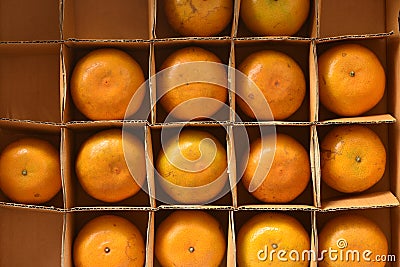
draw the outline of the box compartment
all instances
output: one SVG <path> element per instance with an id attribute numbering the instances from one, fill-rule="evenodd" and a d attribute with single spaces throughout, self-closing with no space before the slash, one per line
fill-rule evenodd
<path id="1" fill-rule="evenodd" d="M 111 1 L 103 0 L 63 0 L 63 39 L 151 39 L 151 34 L 152 22 L 150 17 L 151 5 L 151 1 L 140 1 L 118 0 Z"/>
<path id="2" fill-rule="evenodd" d="M 161 68 L 166 59 L 173 53 L 181 49 L 189 47 L 199 47 L 214 53 L 221 61 L 221 63 L 229 66 L 230 62 L 230 47 L 231 43 L 228 39 L 218 40 L 209 40 L 203 39 L 201 40 L 181 40 L 173 42 L 165 41 L 158 41 L 154 43 L 154 55 L 155 77 L 160 77 L 158 73 L 162 72 Z M 157 84 L 155 83 L 155 90 L 152 103 L 153 111 L 156 115 L 156 123 L 167 123 L 180 121 L 179 119 L 169 116 L 158 100 L 162 97 L 161 90 L 157 88 Z M 228 96 L 224 106 L 224 107 L 208 118 L 201 120 L 204 121 L 229 121 L 229 109 L 230 105 Z"/>
<path id="3" fill-rule="evenodd" d="M 62 253 L 63 221 L 64 215 L 60 212 L 35 210 L 23 208 L 7 207 L 0 207 L 1 220 L 0 221 L 0 266 L 39 266 L 48 267 L 61 266 Z"/>
<path id="4" fill-rule="evenodd" d="M 15 124 L 14 127 L 0 127 L 0 153 L 4 150 L 6 146 L 13 142 L 25 137 L 34 138 L 38 138 L 50 142 L 56 149 L 60 151 L 60 158 L 62 153 L 60 150 L 61 144 L 61 129 L 58 127 L 50 130 L 48 129 L 32 129 L 28 127 L 18 127 Z M 56 210 L 64 208 L 64 200 L 63 189 L 61 189 L 52 199 L 45 203 L 38 205 L 28 205 L 33 207 L 40 206 L 44 208 L 48 208 Z M 7 205 L 13 206 L 14 204 L 0 189 L 0 201 Z M 16 206 L 25 206 L 27 203 L 20 203 Z M 61 174 L 62 177 L 62 170 L 60 170 Z"/>
<path id="5" fill-rule="evenodd" d="M 310 68 L 309 64 L 311 43 L 307 40 L 282 40 L 277 39 L 273 40 L 238 40 L 234 41 L 234 66 L 237 70 L 243 61 L 250 55 L 256 52 L 266 50 L 272 50 L 281 52 L 286 54 L 297 62 L 297 63 L 302 69 L 306 83 L 306 93 L 302 104 L 297 111 L 284 121 L 293 122 L 310 122 L 310 80 Z M 256 120 L 245 115 L 240 109 L 236 101 L 235 106 L 235 111 L 238 117 L 245 122 L 256 122 Z M 236 93 L 235 98 L 240 97 Z"/>
<path id="6" fill-rule="evenodd" d="M 185 39 L 180 34 L 174 31 L 167 21 L 164 9 L 165 1 L 169 0 L 154 0 L 156 10 L 155 14 L 156 14 L 154 21 L 155 21 L 155 25 L 154 38 L 161 39 L 176 38 L 180 38 Z M 213 38 L 217 38 L 223 36 L 231 36 L 231 34 L 234 29 L 234 22 L 233 24 L 234 17 L 234 13 L 233 11 L 231 21 L 222 32 L 216 35 L 216 37 L 210 37 Z M 237 1 L 232 0 L 233 3 Z M 191 37 L 197 37 L 195 36 L 188 36 Z M 232 4 L 235 5 L 235 3 Z"/>
<path id="7" fill-rule="evenodd" d="M 112 129 L 121 129 L 121 127 L 81 127 L 73 129 L 65 129 L 64 134 L 65 139 L 64 146 L 64 151 L 69 152 L 64 155 L 65 168 L 64 173 L 65 173 L 66 207 L 69 209 L 83 209 L 88 210 L 101 207 L 105 209 L 111 209 L 117 207 L 122 207 L 136 209 L 145 209 L 150 207 L 150 202 L 149 197 L 145 190 L 148 190 L 147 179 L 144 181 L 143 188 L 135 195 L 124 200 L 114 203 L 108 203 L 93 198 L 85 192 L 76 176 L 75 169 L 75 161 L 82 145 L 86 140 L 95 134 L 102 131 Z M 143 125 L 137 125 L 130 128 L 130 133 L 134 135 L 140 140 L 144 142 L 144 138 L 145 138 Z"/>
<path id="8" fill-rule="evenodd" d="M 78 110 L 74 104 L 71 96 L 69 83 L 75 66 L 80 59 L 90 52 L 98 49 L 107 48 L 112 48 L 119 49 L 129 54 L 141 67 L 146 81 L 149 77 L 149 64 L 150 42 L 121 42 L 121 43 L 97 41 L 83 41 L 81 42 L 66 42 L 63 46 L 64 80 L 64 99 L 63 122 L 66 123 L 78 121 L 92 121 L 87 118 Z M 125 119 L 134 120 L 147 120 L 150 116 L 150 98 L 148 84 L 145 82 L 140 88 L 140 90 L 147 90 L 141 107 L 134 115 Z"/>
<path id="9" fill-rule="evenodd" d="M 13 44 L 1 43 L 0 48 L 0 118 L 60 123 L 61 121 L 61 99 L 60 78 L 61 57 L 60 53 L 61 45 L 57 43 L 19 43 Z"/>
<path id="10" fill-rule="evenodd" d="M 310 7 L 308 16 L 306 20 L 299 30 L 292 37 L 284 36 L 280 36 L 286 38 L 305 38 L 316 37 L 317 25 L 317 15 L 316 8 L 318 0 L 310 0 Z M 240 16 L 241 8 L 240 10 L 241 2 L 246 0 L 237 0 L 237 20 L 238 22 L 236 30 L 235 37 L 241 38 L 245 38 L 260 37 L 260 36 L 256 34 L 251 32 L 246 26 L 242 20 Z"/>
<path id="11" fill-rule="evenodd" d="M 3 0 L 0 4 L 0 41 L 30 41 L 53 40 L 61 40 L 61 16 L 60 12 L 62 0 L 40 0 L 36 1 L 22 0 Z"/>

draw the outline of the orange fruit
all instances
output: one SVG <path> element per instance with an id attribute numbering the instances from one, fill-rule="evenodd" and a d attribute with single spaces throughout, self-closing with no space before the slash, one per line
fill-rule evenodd
<path id="1" fill-rule="evenodd" d="M 170 0 L 165 2 L 164 11 L 168 22 L 174 30 L 183 36 L 199 36 L 204 37 L 217 35 L 225 29 L 231 21 L 233 14 L 233 0 L 215 0 L 211 1 L 195 0 Z"/>
<path id="2" fill-rule="evenodd" d="M 329 110 L 341 116 L 357 116 L 362 114 L 373 108 L 382 98 L 384 94 L 386 82 L 386 78 L 385 71 L 380 61 L 374 53 L 370 49 L 358 44 L 344 44 L 337 45 L 324 52 L 318 60 L 319 94 L 321 103 Z"/>
<path id="3" fill-rule="evenodd" d="M 385 235 L 377 224 L 372 220 L 360 215 L 350 214 L 343 214 L 334 217 L 328 221 L 318 235 L 319 255 L 323 260 L 318 263 L 318 266 L 325 267 L 329 266 L 352 267 L 360 266 L 365 267 L 374 267 L 385 266 L 386 262 L 381 262 L 375 261 L 375 256 L 388 255 L 388 242 Z M 336 254 L 331 252 L 331 257 L 329 251 L 335 250 Z M 369 251 L 372 253 L 363 253 Z"/>
<path id="4" fill-rule="evenodd" d="M 211 116 L 221 109 L 227 99 L 228 92 L 225 86 L 227 86 L 227 71 L 219 65 L 211 63 L 217 63 L 221 64 L 221 60 L 213 53 L 200 47 L 187 47 L 178 50 L 171 54 L 163 63 L 161 67 L 162 73 L 162 79 L 157 80 L 157 85 L 160 95 L 160 103 L 166 111 L 178 119 L 187 120 Z M 193 65 L 197 62 L 211 62 L 206 68 L 197 65 Z M 207 81 L 213 81 L 220 84 L 214 84 Z M 183 84 L 179 84 L 179 80 L 183 80 Z"/>
<path id="5" fill-rule="evenodd" d="M 257 139 L 251 143 L 248 161 L 242 178 L 242 182 L 246 189 L 255 197 L 262 202 L 279 203 L 284 203 L 292 201 L 300 195 L 305 189 L 309 183 L 311 174 L 310 167 L 310 163 L 308 153 L 304 147 L 294 138 L 286 134 L 278 133 L 276 137 L 276 142 L 274 135 L 268 135 L 262 138 Z M 272 162 L 270 168 L 267 166 Z"/>
<path id="6" fill-rule="evenodd" d="M 218 220 L 211 215 L 203 211 L 199 211 L 193 210 L 189 211 L 180 210 L 174 212 L 161 222 L 157 229 L 155 237 L 155 254 L 162 267 L 178 267 L 189 266 L 194 267 L 198 266 L 219 267 L 224 257 L 226 249 L 226 244 L 225 235 Z"/>
<path id="7" fill-rule="evenodd" d="M 310 0 L 242 0 L 240 8 L 240 17 L 249 30 L 260 35 L 284 35 L 288 36 L 293 35 L 298 32 L 307 19 L 310 7 Z"/>
<path id="8" fill-rule="evenodd" d="M 226 151 L 222 144 L 211 134 L 204 131 L 189 129 L 185 129 L 180 132 L 179 136 L 174 136 L 165 144 L 163 144 L 163 148 L 159 153 L 156 162 L 156 169 L 160 176 L 159 183 L 163 189 L 171 198 L 180 203 L 203 204 L 206 202 L 213 201 L 219 195 L 226 184 L 228 179 L 227 170 L 227 158 Z"/>
<path id="9" fill-rule="evenodd" d="M 385 171 L 386 161 L 386 149 L 378 135 L 372 130 L 365 126 L 359 125 L 343 125 L 334 128 L 325 136 L 321 144 L 321 177 L 326 184 L 335 189 L 341 192 L 348 193 L 362 192 L 370 188 L 378 182 L 382 178 Z"/>
<path id="10" fill-rule="evenodd" d="M 76 267 L 93 267 L 91 266 L 102 267 L 116 266 L 125 267 L 140 267 L 144 266 L 145 258 L 145 245 L 142 234 L 136 226 L 130 221 L 120 216 L 110 215 L 102 215 L 91 220 L 81 229 L 75 239 L 73 247 L 73 259 Z"/>
<path id="11" fill-rule="evenodd" d="M 1 153 L 0 158 L 0 188 L 6 196 L 13 201 L 29 204 L 39 204 L 44 203 L 50 200 L 61 190 L 61 180 L 60 157 L 59 151 L 51 144 L 47 141 L 38 138 L 26 137 L 13 142 L 7 145 Z"/>
<path id="12" fill-rule="evenodd" d="M 144 146 L 140 140 L 136 137 L 127 133 L 124 139 L 126 146 L 130 147 L 132 150 L 129 162 L 134 163 L 136 167 L 132 170 L 134 177 L 130 172 L 123 149 L 123 144 L 122 131 L 119 129 L 107 129 L 99 132 L 88 138 L 81 146 L 76 159 L 75 166 L 76 174 L 79 181 L 86 193 L 96 199 L 106 202 L 116 202 L 121 201 L 134 195 L 138 192 L 145 179 L 145 159 Z"/>
<path id="13" fill-rule="evenodd" d="M 92 51 L 79 60 L 73 70 L 70 82 L 71 95 L 75 105 L 80 112 L 91 120 L 104 120 L 123 119 L 129 104 L 129 112 L 127 116 L 134 114 L 139 108 L 144 98 L 145 90 L 138 90 L 145 80 L 143 71 L 138 63 L 127 53 L 121 50 L 112 48 L 105 48 Z M 131 104 L 129 102 L 133 99 Z"/>
<path id="14" fill-rule="evenodd" d="M 303 251 L 309 251 L 311 247 L 309 235 L 300 222 L 292 216 L 281 213 L 265 212 L 254 216 L 245 223 L 239 230 L 236 244 L 237 248 L 237 259 L 239 267 L 256 266 L 289 266 L 294 267 L 309 266 L 308 257 L 302 257 Z M 279 251 L 286 251 L 284 253 Z"/>
<path id="15" fill-rule="evenodd" d="M 251 54 L 239 65 L 238 70 L 245 74 L 249 80 L 241 79 L 236 88 L 239 97 L 237 103 L 241 110 L 248 116 L 259 119 L 271 119 L 269 114 L 265 114 L 266 106 L 264 97 L 268 103 L 272 113 L 273 119 L 278 120 L 286 119 L 299 109 L 304 99 L 306 91 L 306 81 L 302 70 L 295 60 L 284 53 L 278 51 L 268 50 L 262 50 Z M 254 82 L 256 86 L 252 84 Z"/>

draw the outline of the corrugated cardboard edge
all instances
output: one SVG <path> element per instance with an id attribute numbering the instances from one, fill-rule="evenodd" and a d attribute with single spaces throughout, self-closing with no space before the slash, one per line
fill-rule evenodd
<path id="1" fill-rule="evenodd" d="M 378 208 L 397 207 L 400 205 L 399 201 L 393 193 L 388 191 L 384 192 L 380 192 L 368 194 L 363 194 L 355 196 L 338 198 L 323 202 L 320 211 L 325 212 L 341 210 L 362 209 Z"/>

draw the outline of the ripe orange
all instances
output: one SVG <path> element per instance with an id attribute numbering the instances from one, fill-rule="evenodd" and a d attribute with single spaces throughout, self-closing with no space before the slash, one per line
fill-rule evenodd
<path id="1" fill-rule="evenodd" d="M 298 32 L 301 27 L 305 22 L 308 16 L 310 7 L 310 0 L 242 0 L 240 8 L 240 16 L 248 29 L 254 33 L 262 35 L 293 35 Z"/>
<path id="2" fill-rule="evenodd" d="M 176 135 L 164 145 L 157 158 L 156 164 L 156 168 L 160 176 L 159 182 L 165 192 L 172 198 L 178 202 L 182 203 L 203 204 L 206 202 L 213 201 L 218 195 L 226 184 L 228 179 L 227 170 L 227 158 L 226 151 L 222 144 L 211 134 L 204 131 L 188 129 L 183 129 L 179 135 L 179 139 Z"/>
<path id="3" fill-rule="evenodd" d="M 344 44 L 334 46 L 325 52 L 318 58 L 319 94 L 321 103 L 329 110 L 341 116 L 357 116 L 362 114 L 373 108 L 382 98 L 384 94 L 386 82 L 385 70 L 376 55 L 370 49 L 358 44 Z"/>
<path id="4" fill-rule="evenodd" d="M 319 254 L 323 261 L 318 262 L 318 266 L 324 267 L 333 266 L 354 267 L 358 266 L 369 267 L 374 267 L 385 266 L 386 262 L 381 262 L 375 261 L 375 256 L 388 255 L 388 242 L 385 235 L 376 223 L 370 219 L 360 215 L 350 214 L 344 214 L 336 216 L 328 221 L 324 226 L 318 236 Z M 336 250 L 336 252 L 329 256 L 329 250 Z M 372 253 L 363 253 L 369 251 Z"/>
<path id="5" fill-rule="evenodd" d="M 29 204 L 39 204 L 44 203 L 50 200 L 60 191 L 61 187 L 60 155 L 57 149 L 47 141 L 41 139 L 28 137 L 20 139 L 9 144 L 2 152 L 0 156 L 0 188 L 7 197 L 14 201 Z"/>
<path id="6" fill-rule="evenodd" d="M 92 51 L 78 61 L 73 70 L 70 82 L 70 88 L 73 101 L 77 108 L 87 117 L 92 120 L 102 120 L 123 119 L 129 105 L 129 113 L 127 116 L 134 114 L 139 108 L 144 98 L 145 90 L 137 90 L 145 80 L 143 71 L 138 63 L 128 54 L 122 50 L 110 48 L 104 48 Z M 133 97 L 132 103 L 128 105 Z"/>
<path id="7" fill-rule="evenodd" d="M 203 211 L 197 211 L 193 210 L 189 211 L 180 210 L 174 212 L 161 222 L 157 229 L 155 239 L 155 255 L 162 266 L 167 267 L 184 267 L 182 266 L 200 267 L 207 266 L 212 267 L 216 267 L 220 266 L 226 251 L 226 243 L 225 236 L 219 221 L 209 214 Z"/>
<path id="8" fill-rule="evenodd" d="M 326 135 L 321 144 L 321 179 L 331 187 L 341 192 L 348 193 L 361 192 L 370 188 L 378 182 L 382 178 L 385 171 L 386 161 L 386 150 L 380 138 L 373 130 L 361 125 L 342 125 L 334 128 Z"/>
<path id="9" fill-rule="evenodd" d="M 297 111 L 301 105 L 305 96 L 306 90 L 306 82 L 303 71 L 296 61 L 287 55 L 281 52 L 270 50 L 262 50 L 251 54 L 240 64 L 238 69 L 247 76 L 249 80 L 242 80 L 236 87 L 237 92 L 240 97 L 238 97 L 238 105 L 245 114 L 251 117 L 259 119 L 270 119 L 269 114 L 265 114 L 265 101 L 261 100 L 263 96 L 267 100 L 273 116 L 275 120 L 282 120 L 287 118 Z M 253 81 L 257 86 L 252 86 Z"/>
<path id="10" fill-rule="evenodd" d="M 123 149 L 122 131 L 119 129 L 108 129 L 97 133 L 86 140 L 81 146 L 77 156 L 75 168 L 77 177 L 84 190 L 92 197 L 105 202 L 117 202 L 135 195 L 139 190 L 145 179 L 145 161 L 144 146 L 138 138 L 132 135 L 126 134 L 124 140 L 133 151 L 131 161 L 138 167 L 134 169 L 134 178 L 127 165 Z"/>
<path id="11" fill-rule="evenodd" d="M 256 266 L 289 266 L 293 267 L 308 266 L 309 261 L 308 256 L 303 258 L 303 251 L 307 251 L 311 249 L 310 239 L 309 235 L 300 222 L 292 216 L 281 213 L 265 212 L 254 216 L 241 227 L 238 234 L 237 243 L 237 258 L 239 267 Z"/>
<path id="12" fill-rule="evenodd" d="M 144 266 L 145 258 L 145 244 L 141 233 L 137 227 L 131 222 L 123 217 L 112 215 L 102 215 L 91 220 L 80 230 L 74 242 L 73 249 L 73 256 L 75 267 L 90 267 L 94 266 L 99 267 L 119 266 L 130 267 L 140 267 Z"/>
<path id="13" fill-rule="evenodd" d="M 161 70 L 164 70 L 163 74 L 163 78 L 157 81 L 157 87 L 161 96 L 160 103 L 168 113 L 170 113 L 175 117 L 184 120 L 189 120 L 211 116 L 221 109 L 227 99 L 228 92 L 225 86 L 209 83 L 203 80 L 202 77 L 207 78 L 207 81 L 214 81 L 221 84 L 227 84 L 227 71 L 217 66 L 209 65 L 205 70 L 204 67 L 197 67 L 192 64 L 188 68 L 181 64 L 199 62 L 221 63 L 221 61 L 214 53 L 199 47 L 187 47 L 178 50 L 171 54 L 162 64 Z M 182 79 L 189 82 L 177 86 L 176 82 Z"/>
<path id="14" fill-rule="evenodd" d="M 278 133 L 276 137 L 275 151 L 274 146 L 275 137 L 270 135 L 257 139 L 251 143 L 249 158 L 242 179 L 243 184 L 248 191 L 255 197 L 262 202 L 279 203 L 284 203 L 292 201 L 296 198 L 304 191 L 308 184 L 311 176 L 310 163 L 308 153 L 302 145 L 295 139 L 286 134 Z M 267 164 L 272 161 L 272 165 L 269 169 Z"/>
<path id="15" fill-rule="evenodd" d="M 202 36 L 204 37 L 217 35 L 227 27 L 231 20 L 233 13 L 233 0 L 216 0 L 212 1 L 194 0 L 166 0 L 164 10 L 168 22 L 174 30 L 183 36 Z"/>

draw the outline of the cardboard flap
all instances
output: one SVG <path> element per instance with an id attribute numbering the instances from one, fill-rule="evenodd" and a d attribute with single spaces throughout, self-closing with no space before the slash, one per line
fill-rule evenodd
<path id="1" fill-rule="evenodd" d="M 378 193 L 365 194 L 349 197 L 343 197 L 326 201 L 322 203 L 321 211 L 332 211 L 339 210 L 356 209 L 375 208 L 390 207 L 394 207 L 399 206 L 399 200 L 390 192 L 376 192 Z"/>

